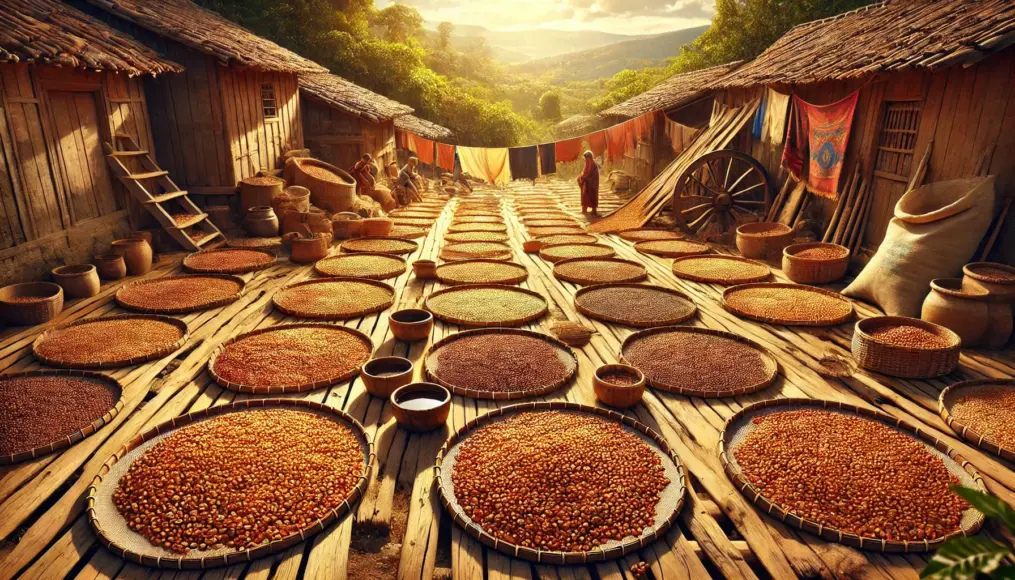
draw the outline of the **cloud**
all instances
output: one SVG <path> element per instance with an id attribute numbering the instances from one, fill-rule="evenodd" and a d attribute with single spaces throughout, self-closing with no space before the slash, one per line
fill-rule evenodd
<path id="1" fill-rule="evenodd" d="M 714 11 L 714 0 L 564 0 L 564 4 L 571 7 L 575 10 L 577 18 L 585 20 L 612 17 L 651 16 L 661 18 L 700 19 L 710 19 Z"/>

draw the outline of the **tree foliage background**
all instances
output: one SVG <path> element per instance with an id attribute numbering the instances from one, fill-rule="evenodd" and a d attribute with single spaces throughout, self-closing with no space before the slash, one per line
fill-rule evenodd
<path id="1" fill-rule="evenodd" d="M 460 144 L 479 146 L 514 146 L 553 140 L 553 125 L 565 116 L 598 111 L 636 95 L 675 74 L 733 61 L 752 59 L 795 24 L 843 12 L 867 4 L 870 0 L 716 0 L 712 26 L 692 44 L 674 48 L 675 57 L 665 66 L 622 71 L 611 78 L 597 81 L 557 83 L 513 72 L 495 63 L 481 37 L 463 46 L 453 46 L 454 25 L 441 22 L 436 32 L 424 30 L 423 19 L 417 10 L 404 4 L 392 4 L 378 11 L 371 0 L 195 0 L 251 30 L 327 67 L 331 72 L 416 109 L 416 115 L 452 129 Z"/>

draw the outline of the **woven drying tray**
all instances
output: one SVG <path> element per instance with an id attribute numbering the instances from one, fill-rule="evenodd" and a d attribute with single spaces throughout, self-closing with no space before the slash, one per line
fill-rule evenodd
<path id="1" fill-rule="evenodd" d="M 760 262 L 736 256 L 722 255 L 700 255 L 678 258 L 673 261 L 672 270 L 677 277 L 697 282 L 733 285 L 761 282 L 768 279 L 771 275 L 771 271 L 768 266 Z"/>
<path id="2" fill-rule="evenodd" d="M 428 229 L 422 228 L 416 226 L 402 225 L 393 225 L 392 229 L 389 232 L 387 237 L 403 239 L 413 239 L 424 238 L 428 233 Z"/>
<path id="3" fill-rule="evenodd" d="M 315 272 L 321 276 L 381 280 L 397 277 L 406 271 L 406 259 L 389 254 L 364 252 L 366 253 L 344 254 L 325 258 L 317 262 L 314 267 Z"/>
<path id="4" fill-rule="evenodd" d="M 436 220 L 442 214 L 442 210 L 427 211 L 420 209 L 416 210 L 397 210 L 389 213 L 388 217 L 394 219 L 419 219 Z"/>
<path id="5" fill-rule="evenodd" d="M 190 254 L 183 259 L 183 267 L 187 272 L 209 274 L 235 274 L 246 273 L 266 269 L 275 263 L 276 257 L 275 253 L 266 250 L 250 248 L 221 248 L 219 249 L 205 250 Z"/>
<path id="6" fill-rule="evenodd" d="M 60 417 L 59 427 L 63 432 L 52 433 L 53 439 L 43 444 L 28 448 L 28 442 L 22 440 L 26 448 L 17 450 L 7 455 L 0 455 L 0 466 L 15 464 L 30 460 L 71 446 L 93 433 L 111 421 L 122 409 L 125 403 L 123 396 L 123 387 L 116 379 L 100 373 L 78 370 L 36 370 L 0 375 L 0 392 L 4 392 L 3 384 L 14 382 L 42 380 L 53 378 L 74 382 L 87 388 L 96 388 L 106 389 L 115 403 L 100 416 L 91 418 L 89 423 L 68 425 L 66 417 Z M 49 414 L 53 404 L 50 398 L 41 399 L 38 395 L 32 403 L 38 402 L 39 412 Z M 80 386 L 68 395 L 79 396 L 85 392 Z M 31 415 L 31 409 L 23 409 L 27 414 Z M 17 417 L 8 417 L 14 420 L 17 427 Z"/>
<path id="7" fill-rule="evenodd" d="M 579 258 L 604 258 L 614 256 L 616 252 L 613 248 L 604 244 L 595 243 L 591 244 L 565 244 L 543 245 L 539 252 L 539 257 L 544 260 L 553 263 L 568 259 Z"/>
<path id="8" fill-rule="evenodd" d="M 355 505 L 365 494 L 375 457 L 373 442 L 356 419 L 342 411 L 317 402 L 299 399 L 251 399 L 229 404 L 212 406 L 200 411 L 176 417 L 149 430 L 131 440 L 106 461 L 92 481 L 86 493 L 86 511 L 92 528 L 101 544 L 119 557 L 143 567 L 194 570 L 241 564 L 286 550 L 321 532 L 350 513 Z M 325 517 L 308 525 L 297 533 L 247 550 L 222 549 L 213 551 L 196 551 L 183 555 L 155 546 L 145 537 L 131 530 L 113 503 L 112 496 L 121 478 L 138 458 L 155 444 L 179 429 L 203 420 L 231 413 L 267 408 L 282 408 L 299 410 L 323 416 L 348 427 L 359 441 L 363 452 L 363 470 L 359 481 L 342 503 L 329 512 Z"/>
<path id="9" fill-rule="evenodd" d="M 553 269 L 554 276 L 561 280 L 583 285 L 638 282 L 647 278 L 647 271 L 644 265 L 630 260 L 609 257 L 607 258 L 575 258 L 563 260 L 556 262 Z"/>
<path id="10" fill-rule="evenodd" d="M 499 242 L 461 242 L 457 243 L 447 244 L 441 250 L 440 257 L 445 260 L 452 261 L 472 259 L 483 259 L 510 260 L 512 256 L 512 252 L 511 248 L 508 244 Z"/>
<path id="11" fill-rule="evenodd" d="M 509 240 L 509 236 L 505 233 L 493 232 L 460 232 L 446 234 L 443 239 L 447 242 L 505 242 Z"/>
<path id="12" fill-rule="evenodd" d="M 460 216 L 456 215 L 453 220 L 451 225 L 474 224 L 486 223 L 499 224 L 504 224 L 504 219 L 499 216 Z"/>
<path id="13" fill-rule="evenodd" d="M 800 529 L 832 542 L 837 542 L 851 547 L 881 552 L 898 553 L 931 552 L 952 537 L 972 535 L 978 531 L 984 520 L 983 515 L 971 507 L 965 512 L 960 530 L 932 540 L 907 542 L 885 540 L 848 533 L 825 524 L 802 517 L 774 503 L 762 494 L 760 489 L 745 477 L 735 457 L 735 450 L 753 427 L 752 420 L 763 415 L 801 409 L 818 409 L 855 416 L 878 422 L 916 439 L 925 445 L 929 453 L 942 460 L 950 472 L 961 480 L 962 485 L 986 491 L 982 479 L 971 464 L 959 455 L 944 442 L 933 437 L 926 432 L 885 413 L 840 402 L 802 398 L 781 398 L 757 402 L 741 409 L 727 420 L 720 437 L 719 454 L 724 470 L 739 491 L 762 512 L 793 528 Z"/>
<path id="14" fill-rule="evenodd" d="M 616 233 L 623 239 L 633 242 L 671 240 L 681 240 L 687 236 L 682 232 L 659 228 L 635 228 L 633 229 L 622 230 Z"/>
<path id="15" fill-rule="evenodd" d="M 707 254 L 711 251 L 711 247 L 707 244 L 700 242 L 678 239 L 665 239 L 663 240 L 655 240 L 639 241 L 634 244 L 634 248 L 640 253 L 670 258 L 678 258 L 696 255 Z"/>
<path id="16" fill-rule="evenodd" d="M 1015 395 L 1015 379 L 981 379 L 960 382 L 946 387 L 940 394 L 938 404 L 939 414 L 952 430 L 966 440 L 992 454 L 997 455 L 1010 462 L 1015 462 L 1015 446 L 1009 441 L 1002 441 L 997 438 L 995 433 L 1003 429 L 1007 429 L 1007 425 L 988 426 L 976 421 L 964 420 L 955 416 L 953 412 L 955 405 L 966 399 L 976 399 L 986 389 L 1002 389 Z M 1009 407 L 988 403 L 983 404 L 1006 421 L 1011 416 Z"/>
<path id="17" fill-rule="evenodd" d="M 115 298 L 119 306 L 132 311 L 159 314 L 180 314 L 215 308 L 235 302 L 242 296 L 245 283 L 241 278 L 231 275 L 204 274 L 187 276 L 170 276 L 138 281 L 126 284 L 117 291 Z"/>
<path id="18" fill-rule="evenodd" d="M 587 232 L 580 226 L 576 225 L 564 227 L 563 226 L 545 227 L 532 227 L 527 230 L 529 235 L 534 238 L 539 238 L 553 235 L 570 234 L 568 235 L 580 234 L 584 234 Z"/>
<path id="19" fill-rule="evenodd" d="M 234 391 L 264 395 L 303 392 L 337 384 L 357 376 L 363 363 L 370 359 L 374 346 L 372 340 L 362 332 L 346 326 L 323 323 L 299 323 L 278 325 L 259 329 L 239 335 L 218 346 L 208 360 L 208 372 L 221 387 Z M 243 377 L 228 369 L 222 361 L 235 357 L 243 359 L 245 355 L 253 360 L 245 360 L 241 366 L 242 372 L 262 374 L 256 377 Z M 299 342 L 296 346 L 279 341 L 296 340 L 307 337 L 291 337 L 295 333 L 327 335 L 327 339 L 319 335 L 315 340 Z"/>
<path id="20" fill-rule="evenodd" d="M 122 315 L 83 319 L 45 331 L 33 343 L 33 354 L 46 365 L 63 368 L 115 368 L 133 365 L 164 357 L 182 347 L 189 338 L 187 324 L 179 319 L 166 316 L 145 314 L 127 314 Z M 154 344 L 147 340 L 156 329 L 163 336 Z M 74 347 L 84 351 L 79 354 L 70 355 L 59 350 Z"/>
<path id="21" fill-rule="evenodd" d="M 380 281 L 358 278 L 326 278 L 308 280 L 287 285 L 276 292 L 272 298 L 274 307 L 285 314 L 301 318 L 324 320 L 343 320 L 362 316 L 387 309 L 393 304 L 395 291 L 393 287 Z"/>
<path id="22" fill-rule="evenodd" d="M 535 222 L 547 220 L 565 220 L 570 224 L 577 221 L 570 215 L 562 211 L 550 211 L 546 212 L 521 214 L 521 221 L 528 225 L 541 225 Z"/>
<path id="23" fill-rule="evenodd" d="M 862 368 L 901 378 L 930 378 L 950 373 L 958 366 L 961 347 L 961 339 L 956 333 L 942 326 L 918 319 L 892 316 L 880 316 L 861 320 L 856 323 L 851 346 L 853 358 Z M 871 333 L 883 326 L 913 326 L 936 335 L 946 341 L 949 345 L 939 348 L 916 348 L 890 344 L 876 340 Z"/>
<path id="24" fill-rule="evenodd" d="M 480 416 L 464 425 L 447 440 L 437 455 L 435 476 L 442 503 L 456 524 L 462 526 L 467 533 L 485 546 L 516 558 L 544 564 L 581 564 L 615 559 L 642 548 L 662 537 L 676 519 L 685 501 L 686 481 L 682 463 L 663 437 L 645 425 L 626 415 L 602 408 L 561 401 L 539 401 L 505 406 Z M 557 411 L 594 415 L 621 424 L 625 430 L 637 435 L 658 455 L 670 483 L 663 491 L 656 507 L 656 517 L 650 529 L 637 538 L 629 537 L 618 541 L 614 540 L 588 551 L 574 552 L 542 551 L 511 543 L 491 536 L 465 514 L 456 497 L 452 477 L 460 446 L 474 432 L 518 413 Z"/>
<path id="25" fill-rule="evenodd" d="M 804 285 L 785 283 L 750 283 L 729 287 L 723 292 L 722 305 L 727 311 L 742 317 L 767 323 L 797 326 L 832 326 L 851 321 L 854 315 L 854 308 L 852 302 L 836 292 Z"/>
<path id="26" fill-rule="evenodd" d="M 281 237 L 272 237 L 268 238 L 234 238 L 227 241 L 226 246 L 230 248 L 245 249 L 263 249 L 265 250 L 278 249 L 282 247 L 282 242 Z"/>
<path id="27" fill-rule="evenodd" d="M 449 233 L 469 232 L 474 231 L 497 232 L 503 233 L 507 231 L 507 225 L 500 223 L 460 223 L 458 224 L 452 224 L 448 229 Z"/>
<path id="28" fill-rule="evenodd" d="M 771 385 L 778 378 L 779 368 L 777 360 L 769 351 L 754 341 L 733 333 L 705 328 L 680 326 L 671 326 L 643 330 L 632 334 L 625 339 L 621 347 L 621 361 L 636 367 L 644 373 L 649 385 L 658 389 L 705 398 L 732 397 L 756 392 Z"/>
<path id="29" fill-rule="evenodd" d="M 441 282 L 448 285 L 475 284 L 499 284 L 512 285 L 525 281 L 528 277 L 528 273 L 525 267 L 515 263 L 488 259 L 472 259 L 449 262 L 439 266 L 436 270 L 437 279 Z"/>
<path id="30" fill-rule="evenodd" d="M 611 283 L 585 287 L 575 293 L 574 302 L 576 309 L 583 314 L 595 319 L 641 328 L 672 325 L 687 321 L 695 316 L 697 308 L 692 299 L 685 294 L 676 290 L 648 284 L 624 283 Z"/>
<path id="31" fill-rule="evenodd" d="M 348 240 L 342 243 L 340 247 L 343 252 L 354 253 L 380 253 L 394 255 L 404 255 L 412 253 L 419 249 L 419 244 L 413 241 L 399 238 L 387 237 L 373 237 Z"/>
<path id="32" fill-rule="evenodd" d="M 535 238 L 545 246 L 561 244 L 583 244 L 598 243 L 599 237 L 589 234 L 582 233 L 580 234 L 558 234 L 543 236 Z"/>
<path id="33" fill-rule="evenodd" d="M 432 345 L 424 357 L 424 369 L 428 379 L 446 387 L 455 394 L 479 399 L 510 400 L 543 395 L 558 389 L 573 379 L 579 369 L 576 355 L 562 342 L 545 334 L 521 329 L 485 328 L 460 332 L 446 337 Z M 450 359 L 446 356 L 461 356 L 456 350 L 462 347 L 463 341 L 472 343 L 471 360 Z M 542 348 L 548 358 L 534 361 L 536 350 Z M 540 378 L 539 371 L 555 375 Z M 494 382 L 498 383 L 496 388 L 491 388 Z M 455 369 L 456 364 L 463 368 Z"/>
<path id="34" fill-rule="evenodd" d="M 477 217 L 487 217 L 502 218 L 503 216 L 500 211 L 486 210 L 474 210 L 465 209 L 463 210 L 455 211 L 454 218 Z"/>
<path id="35" fill-rule="evenodd" d="M 433 226 L 436 220 L 429 218 L 413 218 L 396 216 L 391 218 L 394 225 L 419 227 L 424 229 L 428 229 Z"/>
<path id="36" fill-rule="evenodd" d="M 558 218 L 556 219 L 548 219 L 528 220 L 524 222 L 527 228 L 540 227 L 569 227 L 576 226 L 580 227 L 580 224 L 575 220 L 570 218 L 564 219 Z"/>
<path id="37" fill-rule="evenodd" d="M 424 306 L 437 318 L 445 322 L 470 326 L 479 326 L 483 327 L 496 326 L 515 327 L 540 318 L 548 312 L 547 300 L 534 291 L 518 287 L 494 284 L 477 284 L 456 286 L 432 293 L 425 299 Z"/>

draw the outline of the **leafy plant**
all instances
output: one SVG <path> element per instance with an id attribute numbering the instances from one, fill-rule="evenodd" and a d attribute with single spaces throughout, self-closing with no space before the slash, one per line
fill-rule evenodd
<path id="1" fill-rule="evenodd" d="M 920 577 L 930 580 L 975 580 L 986 578 L 1001 580 L 1015 580 L 1015 567 L 1008 562 L 1013 554 L 1012 549 L 984 536 L 957 537 L 948 541 L 937 550 L 932 559 L 921 573 Z M 1015 529 L 1015 510 L 999 499 L 974 489 L 957 486 L 953 486 L 954 491 L 987 517 L 996 520 L 1011 531 Z"/>

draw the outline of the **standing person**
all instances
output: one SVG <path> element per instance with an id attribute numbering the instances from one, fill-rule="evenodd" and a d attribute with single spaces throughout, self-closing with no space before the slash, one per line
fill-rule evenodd
<path id="1" fill-rule="evenodd" d="M 406 165 L 399 171 L 396 183 L 395 195 L 399 205 L 404 207 L 413 201 L 421 201 L 422 197 L 416 185 L 415 172 L 419 160 L 415 157 L 410 157 Z"/>
<path id="2" fill-rule="evenodd" d="M 599 180 L 599 168 L 595 161 L 591 151 L 584 152 L 585 166 L 582 173 L 577 179 L 581 192 L 581 198 L 582 212 L 586 213 L 587 209 L 591 209 L 592 215 L 597 215 Z"/>
<path id="3" fill-rule="evenodd" d="M 366 153 L 350 170 L 357 183 L 357 194 L 371 196 L 374 190 L 375 179 L 371 171 L 372 163 L 372 156 Z"/>

